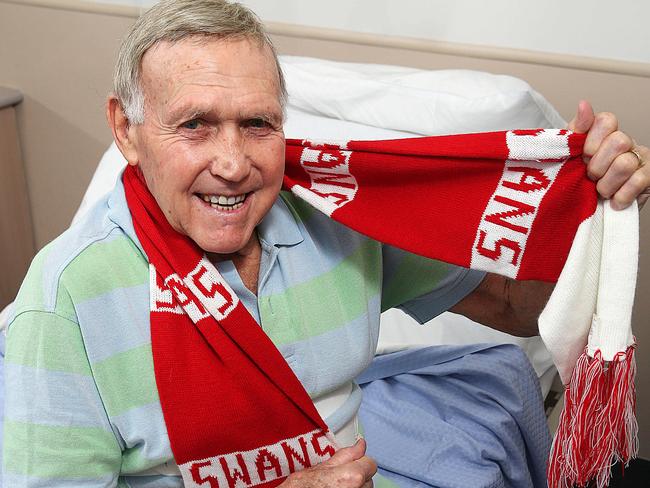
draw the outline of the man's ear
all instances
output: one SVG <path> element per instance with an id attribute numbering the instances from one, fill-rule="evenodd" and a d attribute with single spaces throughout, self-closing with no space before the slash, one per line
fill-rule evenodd
<path id="1" fill-rule="evenodd" d="M 120 151 L 130 165 L 136 166 L 139 161 L 136 145 L 136 138 L 135 129 L 129 122 L 119 101 L 114 95 L 110 95 L 107 101 L 106 108 L 106 114 L 108 122 L 113 134 L 114 139 Z"/>

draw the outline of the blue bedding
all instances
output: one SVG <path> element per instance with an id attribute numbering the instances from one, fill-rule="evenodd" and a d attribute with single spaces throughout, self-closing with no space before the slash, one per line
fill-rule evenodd
<path id="1" fill-rule="evenodd" d="M 439 346 L 400 352 L 378 357 L 358 379 L 364 394 L 359 418 L 368 444 L 368 453 L 377 460 L 381 475 L 400 487 L 491 488 L 507 488 L 546 487 L 545 465 L 551 444 L 538 379 L 524 352 L 517 345 L 485 345 Z"/>

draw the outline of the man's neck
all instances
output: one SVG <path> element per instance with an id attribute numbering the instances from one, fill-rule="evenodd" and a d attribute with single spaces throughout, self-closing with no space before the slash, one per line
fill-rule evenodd
<path id="1" fill-rule="evenodd" d="M 232 261 L 243 283 L 253 294 L 257 295 L 258 281 L 261 256 L 261 246 L 256 232 L 254 232 L 250 240 L 245 247 L 235 253 L 225 255 L 208 253 L 208 258 L 214 263 L 230 260 Z"/>

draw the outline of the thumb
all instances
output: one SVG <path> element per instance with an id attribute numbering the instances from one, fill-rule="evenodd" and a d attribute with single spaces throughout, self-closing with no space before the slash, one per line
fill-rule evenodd
<path id="1" fill-rule="evenodd" d="M 354 445 L 339 450 L 328 460 L 323 463 L 324 465 L 337 466 L 352 462 L 364 456 L 366 449 L 366 441 L 361 437 Z"/>
<path id="2" fill-rule="evenodd" d="M 588 132 L 592 125 L 595 118 L 593 109 L 591 105 L 588 101 L 583 100 L 579 102 L 577 112 L 574 118 L 568 124 L 567 128 L 573 132 L 580 133 L 584 133 Z"/>

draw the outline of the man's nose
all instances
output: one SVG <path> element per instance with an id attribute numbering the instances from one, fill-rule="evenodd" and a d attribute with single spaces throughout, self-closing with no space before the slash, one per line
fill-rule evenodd
<path id="1" fill-rule="evenodd" d="M 232 182 L 240 182 L 245 180 L 251 172 L 251 163 L 246 154 L 245 147 L 245 141 L 239 127 L 224 127 L 219 130 L 214 147 L 210 165 L 210 173 L 214 176 Z"/>

